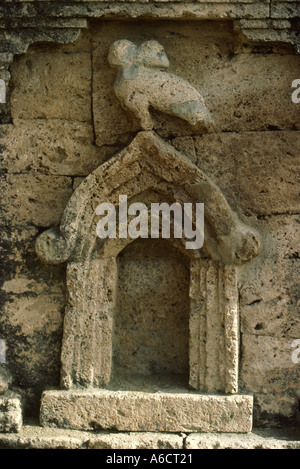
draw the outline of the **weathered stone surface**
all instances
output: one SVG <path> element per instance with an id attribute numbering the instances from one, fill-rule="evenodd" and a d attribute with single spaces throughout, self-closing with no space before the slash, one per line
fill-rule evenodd
<path id="1" fill-rule="evenodd" d="M 2 51 L 14 54 L 22 54 L 27 51 L 30 45 L 41 42 L 67 44 L 76 40 L 80 35 L 80 29 L 76 28 L 70 28 L 64 29 L 60 28 L 56 29 L 41 29 L 37 28 L 31 29 L 23 29 L 21 28 L 16 31 L 9 28 L 4 32 L 4 27 L 0 32 L 0 42 Z"/>
<path id="2" fill-rule="evenodd" d="M 292 33 L 290 29 L 276 29 L 278 30 L 270 29 L 243 29 L 243 35 L 250 43 L 254 43 L 258 44 L 262 43 L 269 44 L 274 44 L 278 43 L 295 45 L 297 48 L 297 43 L 295 39 L 295 33 Z"/>
<path id="3" fill-rule="evenodd" d="M 90 433 L 84 432 L 57 429 L 45 428 L 38 426 L 28 425 L 24 425 L 18 434 L 0 434 L 0 449 L 86 449 L 90 438 Z"/>
<path id="4" fill-rule="evenodd" d="M 18 432 L 21 430 L 23 418 L 22 417 L 22 413 L 21 400 L 19 395 L 9 391 L 3 396 L 0 396 L 0 432 Z"/>
<path id="5" fill-rule="evenodd" d="M 1 261 L 1 310 L 0 321 L 1 339 L 5 341 L 6 347 L 6 364 L 9 368 L 14 378 L 14 384 L 21 387 L 27 412 L 34 413 L 39 406 L 40 391 L 45 385 L 52 386 L 59 382 L 60 355 L 63 313 L 65 301 L 65 271 L 64 266 L 46 266 L 39 262 L 34 250 L 34 241 L 39 229 L 29 225 L 1 225 L 1 247 L 0 251 Z"/>
<path id="6" fill-rule="evenodd" d="M 91 100 L 90 96 L 91 80 L 91 58 L 89 53 L 79 53 L 68 54 L 54 51 L 38 53 L 34 52 L 25 56 L 18 57 L 13 63 L 11 72 L 13 77 L 13 91 L 11 97 L 11 110 L 13 119 L 62 119 L 74 121 L 91 122 Z"/>
<path id="7" fill-rule="evenodd" d="M 275 338 L 271 336 L 258 336 L 243 334 L 242 342 L 241 379 L 246 389 L 250 389 L 254 392 L 262 392 L 266 394 L 269 392 L 283 392 L 289 389 L 295 389 L 299 388 L 300 370 L 299 363 L 294 363 L 292 359 L 292 354 L 294 350 L 291 345 L 293 340 L 284 338 Z M 255 359 L 258 355 L 259 359 Z"/>
<path id="8" fill-rule="evenodd" d="M 253 414 L 253 425 L 256 427 L 260 427 L 265 428 L 269 426 L 280 428 L 282 429 L 297 425 L 299 428 L 299 421 L 297 420 L 299 401 L 295 395 L 295 391 L 281 392 L 269 392 L 263 393 L 256 392 L 255 394 Z"/>
<path id="9" fill-rule="evenodd" d="M 282 213 L 297 213 L 299 209 L 299 160 L 300 132 L 267 132 L 222 133 L 206 135 L 194 138 L 195 157 L 193 153 L 191 143 L 188 147 L 185 139 L 178 138 L 172 142 L 176 148 L 183 151 L 220 186 L 233 207 L 238 208 L 248 215 L 266 215 Z"/>
<path id="10" fill-rule="evenodd" d="M 60 330 L 62 323 L 62 296 L 58 294 L 58 291 L 50 293 L 50 288 L 47 292 L 42 290 L 42 286 L 31 283 L 31 286 L 35 288 L 36 295 L 30 295 L 30 288 L 25 288 L 19 298 L 16 298 L 4 307 L 3 312 L 3 319 L 10 320 L 11 326 L 16 327 L 21 331 L 24 336 L 29 336 L 33 329 L 37 332 L 42 330 L 44 334 L 48 334 L 50 335 Z M 16 283 L 21 283 L 22 279 L 14 279 L 11 283 L 18 284 Z M 34 361 L 35 355 L 30 358 Z M 34 353 L 32 349 L 30 353 Z M 24 284 L 29 283 L 25 281 Z"/>
<path id="11" fill-rule="evenodd" d="M 266 217 L 260 221 L 260 231 L 266 233 L 264 253 L 260 263 L 254 260 L 251 271 L 246 268 L 241 281 L 242 285 L 240 293 L 241 317 L 241 329 L 243 333 L 241 339 L 243 353 L 242 354 L 240 379 L 248 389 L 256 390 L 254 420 L 256 425 L 280 425 L 294 422 L 298 404 L 297 399 L 291 390 L 299 388 L 299 364 L 293 362 L 292 355 L 295 349 L 292 345 L 295 339 L 300 338 L 299 309 L 298 260 L 299 216 L 278 215 L 271 217 Z"/>
<path id="12" fill-rule="evenodd" d="M 74 176 L 87 175 L 96 168 L 106 159 L 119 149 L 112 147 L 97 148 L 94 144 L 93 124 L 63 120 L 25 119 L 19 120 L 15 118 L 14 125 L 1 126 L 1 139 L 2 151 L 0 168 L 10 173 L 22 173 L 27 172 L 68 176 Z"/>
<path id="13" fill-rule="evenodd" d="M 17 29 L 29 28 L 33 29 L 42 30 L 46 28 L 62 29 L 66 29 L 70 28 L 74 29 L 87 28 L 87 20 L 82 18 L 68 18 L 70 19 L 62 18 L 57 18 L 53 19 L 45 18 L 24 18 L 20 19 L 16 18 L 10 20 L 10 28 Z M 0 25 L 1 28 L 5 28 L 7 23 L 3 19 Z"/>
<path id="14" fill-rule="evenodd" d="M 201 1 L 194 3 L 179 2 L 168 6 L 164 0 L 160 0 L 154 3 L 152 1 L 134 2 L 130 1 L 124 6 L 124 2 L 115 2 L 103 5 L 103 1 L 90 3 L 84 0 L 81 2 L 73 2 L 73 4 L 67 7 L 60 2 L 54 1 L 47 5 L 47 14 L 52 17 L 88 17 L 93 18 L 97 17 L 116 18 L 135 18 L 140 17 L 161 18 L 210 19 L 243 17 L 250 18 L 263 18 L 268 17 L 269 11 L 267 2 L 243 2 L 242 5 L 239 1 L 225 2 L 207 2 Z M 25 9 L 20 5 L 10 5 L 2 6 L 0 10 L 0 17 L 28 17 L 44 15 L 45 11 L 44 0 Z"/>
<path id="15" fill-rule="evenodd" d="M 299 18 L 300 12 L 300 7 L 298 2 L 288 0 L 284 2 L 285 1 L 278 1 L 274 0 L 276 1 L 272 1 L 271 8 L 271 17 L 276 18 Z"/>
<path id="16" fill-rule="evenodd" d="M 240 305 L 242 357 L 240 372 L 240 385 L 246 385 L 246 389 L 256 390 L 254 419 L 256 425 L 280 425 L 295 421 L 295 415 L 298 404 L 296 399 L 291 391 L 299 386 L 299 364 L 292 362 L 292 355 L 296 349 L 291 344 L 300 337 L 299 308 L 299 261 L 298 257 L 299 235 L 299 215 L 282 215 L 262 217 L 258 227 L 263 237 L 263 250 L 261 258 L 253 261 L 251 265 L 245 266 L 240 273 Z"/>
<path id="17" fill-rule="evenodd" d="M 238 300 L 237 295 L 236 274 L 235 270 L 231 268 L 209 263 L 207 266 L 201 262 L 192 262 L 190 269 L 190 301 L 191 307 L 189 327 L 191 331 L 198 331 L 190 334 L 190 352 L 189 356 L 190 368 L 190 384 L 193 388 L 213 392 L 223 391 L 235 394 L 238 390 L 238 328 L 237 306 Z"/>
<path id="18" fill-rule="evenodd" d="M 0 365 L 0 395 L 1 395 L 5 394 L 9 387 L 12 381 L 12 377 L 9 371 L 6 367 L 1 364 Z"/>
<path id="19" fill-rule="evenodd" d="M 4 332 L 8 353 L 7 360 L 15 381 L 22 389 L 27 414 L 32 415 L 39 407 L 39 399 L 41 391 L 45 386 L 58 386 L 59 382 L 61 344 L 64 303 L 64 295 L 52 294 L 48 291 L 38 296 L 32 290 L 37 286 L 33 283 L 31 288 L 22 294 L 6 295 L 2 292 L 3 297 L 8 299 L 2 311 L 1 328 Z M 8 329 L 10 334 L 5 333 Z M 64 281 L 62 276 L 60 282 Z"/>
<path id="20" fill-rule="evenodd" d="M 256 55 L 254 61 L 252 56 L 242 54 L 233 58 L 229 63 L 211 68 L 208 63 L 205 71 L 200 75 L 205 89 L 204 97 L 208 107 L 214 119 L 216 128 L 222 131 L 238 131 L 280 129 L 299 129 L 297 116 L 298 110 L 291 100 L 290 87 L 296 73 L 295 66 L 297 61 L 291 56 L 275 56 L 263 54 Z M 274 83 L 271 88 L 268 83 Z M 278 107 L 278 100 L 282 107 Z M 260 81 L 257 77 L 263 77 Z M 255 66 L 255 73 L 252 72 Z M 259 99 L 254 98 L 259 95 Z"/>
<path id="21" fill-rule="evenodd" d="M 88 430 L 98 429 L 113 429 L 121 431 L 183 432 L 200 431 L 209 432 L 213 431 L 246 433 L 252 430 L 252 412 L 253 398 L 249 395 L 238 395 L 230 396 L 167 392 L 155 393 L 100 390 L 45 391 L 42 397 L 40 418 L 42 426 Z"/>
<path id="22" fill-rule="evenodd" d="M 140 432 L 136 433 L 130 432 L 128 433 L 115 433 L 101 434 L 90 438 L 88 445 L 88 449 L 183 449 L 183 436 L 172 434 L 145 432 Z"/>
<path id="23" fill-rule="evenodd" d="M 118 368 L 120 372 L 133 375 L 138 374 L 148 376 L 152 374 L 175 375 L 183 375 L 188 383 L 187 371 L 189 366 L 188 340 L 189 336 L 189 272 L 184 262 L 177 257 L 168 257 L 167 247 L 165 247 L 165 257 L 149 253 L 149 243 L 144 244 L 144 249 L 134 255 L 128 252 L 131 246 L 127 247 L 119 259 L 117 310 L 115 318 L 114 333 L 115 348 L 114 357 L 114 368 Z M 145 351 L 151 349 L 151 354 Z"/>
<path id="24" fill-rule="evenodd" d="M 20 225 L 26 223 L 44 227 L 58 224 L 61 218 L 64 209 L 73 191 L 71 178 L 62 176 L 55 176 L 27 174 L 20 174 L 18 175 L 8 174 L 1 177 L 1 190 L 2 198 L 1 219 L 7 223 Z M 44 190 L 47 186 L 47 191 Z"/>
<path id="25" fill-rule="evenodd" d="M 245 333 L 257 336 L 284 338 L 291 343 L 296 338 L 300 338 L 299 303 L 299 285 L 298 280 L 300 272 L 298 249 L 299 245 L 299 215 L 278 215 L 271 217 L 267 217 L 261 220 L 259 228 L 264 235 L 264 248 L 261 261 L 253 261 L 251 269 L 246 268 L 241 272 L 240 283 L 241 330 Z"/>
<path id="26" fill-rule="evenodd" d="M 269 430 L 270 431 L 256 431 L 249 435 L 243 435 L 227 434 L 223 435 L 217 434 L 192 434 L 188 435 L 185 441 L 185 448 L 188 449 L 278 449 L 300 449 L 299 435 L 295 432 L 289 437 L 282 433 L 277 434 Z"/>
<path id="27" fill-rule="evenodd" d="M 225 433 L 221 434 L 195 433 L 187 435 L 180 435 L 164 433 L 137 432 L 123 433 L 98 433 L 94 436 L 89 432 L 24 425 L 19 433 L 15 434 L 0 433 L 0 449 L 7 449 L 121 449 L 228 449 L 300 449 L 299 434 L 296 429 L 282 431 L 271 429 L 261 430 L 255 429 L 251 434 L 239 434 Z"/>

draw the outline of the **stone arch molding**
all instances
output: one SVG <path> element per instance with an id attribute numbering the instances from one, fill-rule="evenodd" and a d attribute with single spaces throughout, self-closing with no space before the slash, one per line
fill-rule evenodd
<path id="1" fill-rule="evenodd" d="M 208 226 L 206 243 L 209 247 L 209 252 L 212 258 L 222 261 L 226 264 L 242 264 L 249 261 L 258 255 L 261 249 L 260 236 L 256 230 L 242 222 L 230 207 L 221 191 L 206 174 L 197 167 L 184 155 L 174 149 L 171 145 L 167 144 L 152 131 L 139 132 L 130 145 L 118 154 L 92 172 L 80 185 L 73 194 L 64 211 L 59 229 L 54 228 L 46 231 L 39 236 L 36 243 L 36 250 L 39 257 L 45 262 L 54 264 L 86 258 L 93 248 L 96 237 L 95 225 L 97 217 L 95 209 L 102 202 L 110 202 L 117 203 L 119 194 L 128 194 L 128 199 L 150 188 L 162 193 L 180 202 L 199 202 L 204 203 L 205 211 L 205 218 Z"/>
<path id="2" fill-rule="evenodd" d="M 101 242 L 96 233 L 97 216 L 96 207 L 102 202 L 110 202 L 117 205 L 119 194 L 127 194 L 128 200 L 136 198 L 143 202 L 149 190 L 172 201 L 204 203 L 205 219 L 205 244 L 200 251 L 185 250 L 179 240 L 170 240 L 173 245 L 185 253 L 190 267 L 190 299 L 189 382 L 191 387 L 200 391 L 236 393 L 238 389 L 238 301 L 236 281 L 236 266 L 248 262 L 260 253 L 261 247 L 259 234 L 252 228 L 244 224 L 230 208 L 223 194 L 210 178 L 184 156 L 151 131 L 144 131 L 137 134 L 129 146 L 91 173 L 74 192 L 64 212 L 59 229 L 50 229 L 41 234 L 36 241 L 36 252 L 45 263 L 58 263 L 67 262 L 67 280 L 68 298 L 65 312 L 61 364 L 61 386 L 68 389 L 75 385 L 86 387 L 101 387 L 109 384 L 111 378 L 113 333 L 117 277 L 117 254 L 132 240 L 108 239 Z"/>

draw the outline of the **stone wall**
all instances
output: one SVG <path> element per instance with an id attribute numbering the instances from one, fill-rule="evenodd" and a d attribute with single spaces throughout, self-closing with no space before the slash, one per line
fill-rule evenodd
<path id="1" fill-rule="evenodd" d="M 57 1 L 21 2 L 4 1 L 0 7 L 0 76 L 8 83 L 8 103 L 0 106 L 1 194 L 1 296 L 0 337 L 6 341 L 7 364 L 13 376 L 13 385 L 26 399 L 26 415 L 37 415 L 41 390 L 59 385 L 60 357 L 65 296 L 65 266 L 44 266 L 35 254 L 35 240 L 46 228 L 59 224 L 64 209 L 73 191 L 84 177 L 131 141 L 136 130 L 112 91 L 116 73 L 108 66 L 107 53 L 112 41 L 125 38 L 137 42 L 154 38 L 164 46 L 170 61 L 170 70 L 189 81 L 203 96 L 216 124 L 216 133 L 204 135 L 194 134 L 180 121 L 154 112 L 156 132 L 188 157 L 220 187 L 230 204 L 242 219 L 258 229 L 264 238 L 262 254 L 241 269 L 239 280 L 241 342 L 240 389 L 255 393 L 254 425 L 294 425 L 298 408 L 295 390 L 300 388 L 300 365 L 292 362 L 292 341 L 300 338 L 299 297 L 299 184 L 300 106 L 291 101 L 292 81 L 299 78 L 300 56 L 295 52 L 300 43 L 297 33 L 300 11 L 298 2 L 265 1 L 131 2 L 91 2 L 87 0 L 66 3 Z"/>

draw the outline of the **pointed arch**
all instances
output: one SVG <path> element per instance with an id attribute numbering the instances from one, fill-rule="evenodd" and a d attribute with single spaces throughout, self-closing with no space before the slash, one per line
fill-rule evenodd
<path id="1" fill-rule="evenodd" d="M 92 239 L 95 235 L 93 228 L 96 207 L 99 203 L 111 201 L 116 194 L 125 193 L 134 196 L 148 188 L 161 190 L 167 194 L 172 194 L 175 200 L 182 198 L 191 202 L 204 203 L 206 220 L 213 233 L 219 254 L 224 262 L 228 264 L 239 264 L 249 261 L 260 252 L 261 244 L 258 233 L 252 228 L 244 224 L 231 209 L 222 193 L 209 177 L 193 164 L 187 158 L 165 142 L 152 132 L 140 132 L 129 146 L 91 173 L 79 186 L 75 191 L 65 209 L 59 230 L 47 230 L 37 239 L 36 248 L 39 257 L 47 262 L 57 263 L 82 258 L 84 246 L 92 244 Z"/>

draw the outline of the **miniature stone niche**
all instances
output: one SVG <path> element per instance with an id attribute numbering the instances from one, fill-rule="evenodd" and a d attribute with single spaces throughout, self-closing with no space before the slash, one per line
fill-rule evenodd
<path id="1" fill-rule="evenodd" d="M 64 391 L 44 391 L 41 406 L 41 423 L 46 426 L 86 429 L 98 428 L 131 431 L 251 431 L 253 399 L 250 395 L 238 395 L 239 349 L 239 334 L 237 266 L 249 261 L 259 254 L 261 247 L 259 234 L 240 220 L 230 207 L 218 187 L 195 165 L 151 131 L 153 124 L 149 110 L 150 106 L 185 119 L 192 125 L 209 129 L 212 121 L 200 95 L 186 81 L 159 69 L 168 67 L 168 59 L 162 47 L 156 41 L 148 41 L 139 47 L 123 39 L 113 44 L 108 55 L 110 63 L 121 68 L 115 87 L 116 94 L 126 109 L 131 111 L 145 131 L 139 132 L 129 146 L 91 173 L 75 190 L 64 212 L 60 228 L 47 230 L 38 237 L 36 244 L 37 255 L 44 261 L 50 263 L 67 262 L 67 303 L 65 311 L 61 360 L 61 386 Z M 96 209 L 102 201 L 117 206 L 125 193 L 129 202 L 141 202 L 148 207 L 154 202 L 203 203 L 205 208 L 204 245 L 202 249 L 185 249 L 184 239 L 170 238 L 162 249 L 151 239 L 142 239 L 143 248 L 129 237 L 99 239 L 95 231 L 99 217 Z M 186 305 L 160 311 L 154 300 L 152 315 L 181 314 L 182 327 L 174 326 L 183 355 L 178 362 L 178 371 L 188 379 L 182 390 L 180 379 L 158 395 L 151 387 L 134 393 L 131 384 L 142 376 L 142 381 L 150 383 L 156 372 L 177 374 L 171 357 L 181 352 L 168 343 L 165 356 L 162 350 L 153 350 L 157 345 L 157 338 L 142 340 L 148 330 L 137 333 L 137 320 L 148 322 L 147 301 L 140 301 L 136 315 L 137 295 L 123 281 L 130 256 L 134 261 L 135 272 L 143 263 L 140 276 L 150 275 L 149 267 L 176 264 L 182 278 L 182 296 Z M 127 346 L 126 327 L 134 329 L 131 339 L 139 342 L 136 349 Z M 172 305 L 178 300 L 171 288 L 165 298 Z M 168 330 L 158 332 L 164 341 L 173 340 Z M 170 317 L 158 323 L 165 329 L 170 327 Z M 131 373 L 131 381 L 123 382 L 122 371 Z M 133 281 L 140 281 L 138 272 Z M 164 264 L 164 256 L 170 257 Z M 154 248 L 155 256 L 149 254 Z M 198 392 L 211 393 L 204 396 Z"/>
<path id="2" fill-rule="evenodd" d="M 181 203 L 201 200 L 205 205 L 205 244 L 203 250 L 185 250 L 183 241 L 170 238 L 169 242 L 182 252 L 189 264 L 190 280 L 190 359 L 190 383 L 193 388 L 213 392 L 218 391 L 237 392 L 238 338 L 237 296 L 235 266 L 247 262 L 257 255 L 261 248 L 259 236 L 255 230 L 241 222 L 231 210 L 223 195 L 210 179 L 186 158 L 151 132 L 141 132 L 127 148 L 90 174 L 75 191 L 64 213 L 60 230 L 48 230 L 39 236 L 36 247 L 39 257 L 45 261 L 55 263 L 68 262 L 67 276 L 68 300 L 65 316 L 62 358 L 62 387 L 69 388 L 76 384 L 84 386 L 104 386 L 110 383 L 112 368 L 113 342 L 113 330 L 117 281 L 117 256 L 133 241 L 129 239 L 107 239 L 100 242 L 96 234 L 97 215 L 96 208 L 100 202 L 118 203 L 119 194 L 128 194 L 129 200 L 139 195 L 139 200 L 149 204 L 154 193 Z M 206 377 L 202 376 L 205 369 Z"/>
<path id="3" fill-rule="evenodd" d="M 41 406 L 41 425 L 80 429 L 109 428 L 127 431 L 235 431 L 247 432 L 251 431 L 253 396 L 238 394 L 239 335 L 237 266 L 249 261 L 260 252 L 261 246 L 258 233 L 252 228 L 242 223 L 230 208 L 221 192 L 207 176 L 184 156 L 151 132 L 140 132 L 129 146 L 91 173 L 76 189 L 65 210 L 59 230 L 48 230 L 37 238 L 36 249 L 40 258 L 51 263 L 67 262 L 67 280 L 68 298 L 65 311 L 61 363 L 61 391 L 44 391 Z M 181 381 L 172 382 L 173 387 L 160 388 L 160 393 L 153 391 L 153 386 L 133 392 L 141 376 L 131 376 L 132 387 L 126 387 L 119 374 L 119 388 L 114 385 L 114 365 L 122 364 L 127 353 L 121 336 L 126 316 L 119 310 L 122 287 L 118 287 L 120 257 L 135 243 L 129 238 L 99 239 L 96 234 L 98 218 L 96 208 L 101 202 L 109 202 L 117 206 L 120 194 L 128 194 L 128 201 L 135 200 L 147 205 L 159 199 L 181 203 L 201 201 L 205 204 L 205 243 L 201 250 L 187 250 L 183 239 L 166 239 L 178 260 L 183 258 L 187 269 L 187 293 L 189 299 L 181 333 L 186 335 L 180 342 L 185 345 L 182 354 L 187 353 L 187 381 L 183 389 Z M 138 372 L 147 360 L 131 358 L 131 370 Z M 145 355 L 155 355 L 151 348 L 156 341 L 142 343 Z M 177 404 L 181 406 L 175 420 L 169 418 Z M 222 409 L 222 423 L 218 416 L 221 405 Z M 157 418 L 150 417 L 156 408 Z M 151 376 L 144 380 L 151 383 Z M 210 393 L 204 396 L 198 392 Z M 143 243 L 154 241 L 145 239 Z M 160 355 L 160 364 L 164 361 Z"/>
<path id="4" fill-rule="evenodd" d="M 114 86 L 115 92 L 123 108 L 131 113 L 137 120 L 141 130 L 153 130 L 153 123 L 149 110 L 150 106 L 157 110 L 180 118 L 188 122 L 195 131 L 208 132 L 213 130 L 213 121 L 201 95 L 186 81 L 174 74 L 166 72 L 170 64 L 164 49 L 158 42 L 153 40 L 145 42 L 139 46 L 127 40 L 120 40 L 113 43 L 110 49 L 108 59 L 111 66 L 120 69 Z"/>

